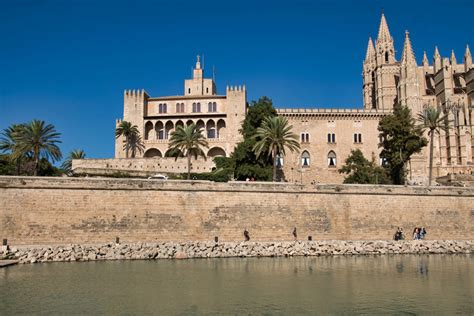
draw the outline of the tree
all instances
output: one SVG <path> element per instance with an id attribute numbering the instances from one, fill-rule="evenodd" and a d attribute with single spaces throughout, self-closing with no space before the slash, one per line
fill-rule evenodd
<path id="1" fill-rule="evenodd" d="M 40 168 L 40 159 L 44 158 L 47 160 L 51 159 L 54 162 L 60 160 L 62 156 L 61 151 L 58 145 L 61 141 L 59 139 L 61 134 L 57 132 L 52 124 L 47 124 L 43 121 L 39 120 L 32 120 L 32 121 L 24 125 L 15 132 L 13 136 L 16 142 L 15 148 L 12 154 L 14 160 L 29 153 L 34 163 L 34 175 L 37 176 Z"/>
<path id="2" fill-rule="evenodd" d="M 257 140 L 254 136 L 256 130 L 262 123 L 266 117 L 271 117 L 276 116 L 276 111 L 273 107 L 271 99 L 267 97 L 262 97 L 257 101 L 252 101 L 247 108 L 247 113 L 239 131 L 243 135 L 243 140 L 236 145 L 233 152 L 230 157 L 223 159 L 229 161 L 227 164 L 232 170 L 235 179 L 242 180 L 253 177 L 257 180 L 268 181 L 272 181 L 272 160 L 267 156 L 261 156 L 257 158 L 253 150 L 253 148 Z"/>
<path id="3" fill-rule="evenodd" d="M 396 105 L 392 114 L 383 117 L 379 123 L 378 129 L 381 140 L 379 147 L 383 148 L 380 155 L 384 162 L 384 167 L 387 169 L 391 179 L 394 184 L 404 184 L 406 175 L 405 165 L 410 159 L 412 155 L 421 151 L 423 147 L 427 145 L 427 141 L 422 135 L 422 130 L 415 125 L 415 121 L 411 114 L 410 110 L 407 106 Z"/>
<path id="4" fill-rule="evenodd" d="M 285 149 L 288 148 L 291 152 L 295 151 L 299 151 L 300 146 L 298 140 L 298 136 L 292 132 L 293 126 L 289 125 L 288 119 L 286 117 L 279 116 L 275 117 L 267 117 L 262 123 L 261 127 L 257 128 L 254 138 L 258 139 L 253 148 L 257 158 L 264 152 L 266 151 L 268 156 L 272 158 L 273 164 L 273 181 L 276 181 L 277 160 L 277 156 L 284 157 L 285 155 Z"/>
<path id="5" fill-rule="evenodd" d="M 202 130 L 193 123 L 185 127 L 181 126 L 177 126 L 176 130 L 171 133 L 169 145 L 169 150 L 176 158 L 181 154 L 187 157 L 187 165 L 188 173 L 187 178 L 190 179 L 191 171 L 191 157 L 195 157 L 196 160 L 198 156 L 206 157 L 202 149 L 202 147 L 208 148 L 208 144 L 203 135 Z"/>
<path id="6" fill-rule="evenodd" d="M 132 148 L 132 158 L 136 157 L 135 156 L 137 151 L 141 151 L 144 147 L 141 140 L 140 133 L 137 126 L 128 121 L 121 121 L 119 125 L 118 125 L 116 129 L 115 134 L 116 139 L 122 136 L 125 138 L 124 143 L 124 147 L 126 154 L 126 158 L 129 158 L 129 152 Z"/>
<path id="7" fill-rule="evenodd" d="M 72 160 L 75 159 L 85 159 L 86 155 L 85 152 L 81 149 L 75 149 L 70 152 L 68 156 L 62 164 L 61 167 L 65 172 L 69 174 L 70 173 L 72 172 Z"/>
<path id="8" fill-rule="evenodd" d="M 434 142 L 434 134 L 438 133 L 442 130 L 446 132 L 449 130 L 447 115 L 443 115 L 442 109 L 430 106 L 423 112 L 418 114 L 418 118 L 419 126 L 423 131 L 428 130 L 428 135 L 430 138 L 429 164 L 429 186 L 431 186 L 432 180 L 433 154 Z"/>
<path id="9" fill-rule="evenodd" d="M 20 173 L 21 163 L 24 156 L 20 153 L 13 153 L 18 150 L 18 146 L 17 139 L 14 137 L 20 132 L 23 127 L 24 129 L 24 124 L 12 124 L 11 126 L 3 130 L 0 136 L 0 151 L 2 151 L 9 154 L 8 157 L 16 166 L 16 174 L 19 175 Z"/>
<path id="10" fill-rule="evenodd" d="M 341 168 L 338 171 L 347 175 L 344 180 L 344 183 L 353 184 L 389 184 L 390 180 L 388 177 L 385 169 L 376 165 L 376 163 L 365 158 L 360 148 L 355 150 L 351 150 L 351 154 L 349 156 L 345 161 L 345 165 Z"/>

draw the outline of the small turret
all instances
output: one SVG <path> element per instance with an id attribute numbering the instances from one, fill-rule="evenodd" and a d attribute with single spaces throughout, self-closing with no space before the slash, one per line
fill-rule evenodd
<path id="1" fill-rule="evenodd" d="M 403 50 L 401 64 L 402 66 L 407 65 L 417 65 L 415 57 L 409 36 L 409 32 L 407 30 L 405 33 L 405 37 L 404 48 Z"/>
<path id="2" fill-rule="evenodd" d="M 457 67 L 457 62 L 456 57 L 454 51 L 455 50 L 452 50 L 450 60 L 451 64 L 455 70 L 456 65 Z"/>
<path id="3" fill-rule="evenodd" d="M 422 62 L 423 70 L 425 74 L 428 73 L 429 69 L 429 61 L 427 56 L 426 51 L 424 51 L 423 60 Z"/>
<path id="4" fill-rule="evenodd" d="M 434 73 L 438 72 L 441 68 L 441 56 L 439 52 L 437 45 L 435 48 L 435 52 L 433 58 Z"/>
<path id="5" fill-rule="evenodd" d="M 371 37 L 369 37 L 367 49 L 366 55 L 364 63 L 367 64 L 375 62 L 376 53 L 375 52 L 375 48 Z"/>
<path id="6" fill-rule="evenodd" d="M 467 45 L 464 57 L 464 62 L 465 70 L 466 72 L 472 68 L 472 64 L 473 64 L 472 60 L 472 56 L 469 47 L 469 45 Z"/>

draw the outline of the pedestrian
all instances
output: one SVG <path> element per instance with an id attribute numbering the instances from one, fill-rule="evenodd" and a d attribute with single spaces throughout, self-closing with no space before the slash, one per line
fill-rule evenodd
<path id="1" fill-rule="evenodd" d="M 245 230 L 244 228 L 244 233 L 245 241 L 249 241 L 250 239 L 249 233 L 246 228 Z"/>
<path id="2" fill-rule="evenodd" d="M 418 240 L 419 238 L 419 232 L 418 227 L 415 227 L 413 233 L 413 240 Z"/>
<path id="3" fill-rule="evenodd" d="M 295 239 L 296 241 L 297 239 L 297 230 L 295 226 L 292 233 Z"/>
<path id="4" fill-rule="evenodd" d="M 423 226 L 420 231 L 420 239 L 424 239 L 426 234 L 427 234 L 426 230 Z"/>

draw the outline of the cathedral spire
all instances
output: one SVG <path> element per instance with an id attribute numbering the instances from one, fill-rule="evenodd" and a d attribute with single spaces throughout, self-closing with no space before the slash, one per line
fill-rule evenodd
<path id="1" fill-rule="evenodd" d="M 404 47 L 402 55 L 402 62 L 401 60 L 402 65 L 413 64 L 411 65 L 416 65 L 416 61 L 409 36 L 409 32 L 407 30 L 405 33 L 405 38 Z"/>
<path id="2" fill-rule="evenodd" d="M 464 63 L 466 71 L 467 72 L 470 68 L 471 70 L 473 62 L 472 60 L 472 56 L 469 47 L 469 45 L 467 45 L 464 57 Z"/>
<path id="3" fill-rule="evenodd" d="M 373 42 L 371 37 L 369 37 L 367 50 L 365 59 L 365 63 L 369 63 L 375 60 L 375 50 Z"/>
<path id="4" fill-rule="evenodd" d="M 381 20 L 380 24 L 379 29 L 378 35 L 377 42 L 384 42 L 384 43 L 388 42 L 392 40 L 392 38 L 390 34 L 388 26 L 384 13 L 382 13 Z"/>
<path id="5" fill-rule="evenodd" d="M 455 55 L 454 50 L 452 50 L 450 60 L 452 66 L 456 66 L 457 64 L 456 56 Z"/>
<path id="6" fill-rule="evenodd" d="M 382 13 L 377 40 L 376 43 L 377 65 L 387 64 L 391 64 L 395 63 L 395 52 L 393 39 L 390 34 L 387 22 L 384 13 Z"/>
<path id="7" fill-rule="evenodd" d="M 435 46 L 435 52 L 433 57 L 433 61 L 434 71 L 435 73 L 439 71 L 441 68 L 441 56 L 440 54 L 437 46 Z"/>

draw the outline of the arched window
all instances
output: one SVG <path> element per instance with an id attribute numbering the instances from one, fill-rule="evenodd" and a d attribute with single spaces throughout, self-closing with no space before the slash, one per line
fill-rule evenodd
<path id="1" fill-rule="evenodd" d="M 149 121 L 145 124 L 145 140 L 148 140 L 153 138 L 152 133 L 153 127 L 153 123 Z"/>
<path id="2" fill-rule="evenodd" d="M 177 103 L 176 106 L 176 113 L 184 113 L 184 103 Z"/>
<path id="3" fill-rule="evenodd" d="M 327 135 L 328 143 L 336 143 L 336 137 L 334 133 L 328 133 Z"/>
<path id="4" fill-rule="evenodd" d="M 188 88 L 188 94 L 191 94 L 191 88 Z"/>
<path id="5" fill-rule="evenodd" d="M 209 93 L 209 90 L 206 86 L 206 93 Z"/>
<path id="6" fill-rule="evenodd" d="M 196 105 L 196 111 L 194 111 L 198 113 L 201 112 L 201 104 L 198 102 Z"/>
<path id="7" fill-rule="evenodd" d="M 354 143 L 362 143 L 362 137 L 361 133 L 354 133 Z"/>
<path id="8" fill-rule="evenodd" d="M 216 102 L 209 102 L 208 105 L 208 112 L 216 112 Z"/>
<path id="9" fill-rule="evenodd" d="M 388 63 L 389 61 L 389 53 L 387 52 L 385 52 L 385 62 Z"/>
<path id="10" fill-rule="evenodd" d="M 160 102 L 159 107 L 159 113 L 167 113 L 167 105 L 166 103 L 162 104 Z"/>
<path id="11" fill-rule="evenodd" d="M 216 138 L 216 126 L 214 121 L 213 120 L 209 120 L 206 125 L 207 134 L 207 138 L 212 139 Z"/>
<path id="12" fill-rule="evenodd" d="M 309 133 L 301 133 L 301 142 L 304 143 L 309 143 Z"/>
<path id="13" fill-rule="evenodd" d="M 164 139 L 164 127 L 162 122 L 157 122 L 155 126 L 155 131 L 157 135 L 157 138 L 160 140 Z"/>
<path id="14" fill-rule="evenodd" d="M 337 160 L 336 155 L 334 151 L 330 151 L 328 154 L 328 167 L 336 167 L 337 163 Z"/>
<path id="15" fill-rule="evenodd" d="M 305 168 L 310 166 L 310 154 L 306 151 L 304 151 L 301 156 L 301 165 L 304 169 Z"/>
<path id="16" fill-rule="evenodd" d="M 198 112 L 197 109 L 197 105 L 198 104 L 194 103 L 192 105 L 192 112 L 194 113 Z"/>

